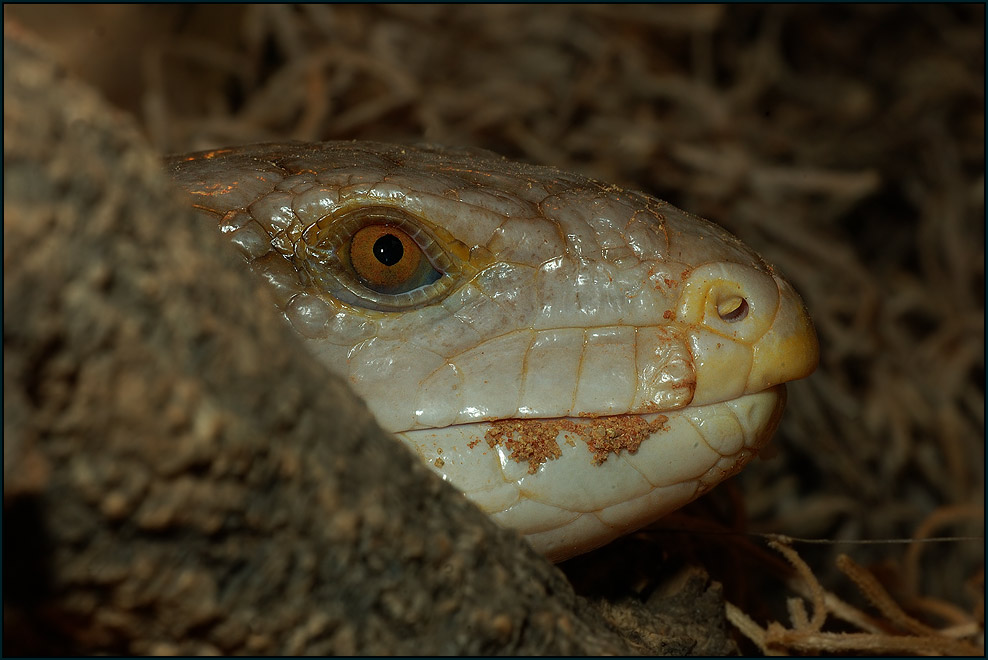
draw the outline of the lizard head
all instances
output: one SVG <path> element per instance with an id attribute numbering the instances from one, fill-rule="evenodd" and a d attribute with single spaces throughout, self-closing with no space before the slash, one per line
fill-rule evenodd
<path id="1" fill-rule="evenodd" d="M 778 423 L 785 400 L 784 383 L 810 374 L 819 358 L 816 336 L 800 297 L 778 273 L 728 232 L 659 200 L 549 168 L 514 163 L 488 153 L 359 143 L 292 144 L 195 154 L 169 163 L 174 177 L 191 195 L 195 206 L 219 224 L 255 269 L 271 283 L 279 308 L 320 361 L 350 381 L 380 422 L 501 524 L 517 528 L 548 556 L 557 560 L 591 548 L 679 507 L 738 470 L 767 442 Z"/>

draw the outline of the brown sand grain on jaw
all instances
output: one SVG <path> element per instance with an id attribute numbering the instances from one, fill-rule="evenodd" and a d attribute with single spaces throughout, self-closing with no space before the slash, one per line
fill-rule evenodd
<path id="1" fill-rule="evenodd" d="M 592 420 L 581 430 L 580 434 L 594 455 L 593 464 L 599 465 L 606 461 L 609 453 L 619 454 L 623 450 L 635 454 L 644 439 L 661 430 L 667 430 L 665 425 L 669 417 L 660 414 L 654 421 L 648 422 L 639 416 L 626 416 L 604 417 Z"/>
<path id="2" fill-rule="evenodd" d="M 530 474 L 534 474 L 540 465 L 559 457 L 562 453 L 556 438 L 563 431 L 565 440 L 570 441 L 566 433 L 572 433 L 584 441 L 593 455 L 592 464 L 599 465 L 605 462 L 610 453 L 618 454 L 623 450 L 633 454 L 647 437 L 661 430 L 666 430 L 667 416 L 660 415 L 650 423 L 639 416 L 615 416 L 594 418 L 586 423 L 579 423 L 568 420 L 501 420 L 493 422 L 485 434 L 485 439 L 491 448 L 502 445 L 511 451 L 510 458 L 518 462 L 528 462 Z M 476 446 L 477 442 L 469 443 L 471 448 Z"/>
<path id="3" fill-rule="evenodd" d="M 533 475 L 540 465 L 561 456 L 561 450 L 556 440 L 559 431 L 564 429 L 562 425 L 565 421 L 524 420 L 501 420 L 493 422 L 485 434 L 485 439 L 491 448 L 502 444 L 511 451 L 510 458 L 518 462 L 528 462 L 529 466 L 528 472 Z"/>

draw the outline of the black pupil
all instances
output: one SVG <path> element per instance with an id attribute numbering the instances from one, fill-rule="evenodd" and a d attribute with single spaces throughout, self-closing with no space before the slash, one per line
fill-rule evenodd
<path id="1" fill-rule="evenodd" d="M 386 234 L 377 239 L 373 246 L 373 253 L 377 260 L 386 266 L 391 266 L 397 263 L 402 258 L 404 250 L 401 240 L 392 234 Z"/>

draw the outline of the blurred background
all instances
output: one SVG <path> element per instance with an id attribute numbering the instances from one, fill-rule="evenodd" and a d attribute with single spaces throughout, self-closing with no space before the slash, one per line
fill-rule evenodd
<path id="1" fill-rule="evenodd" d="M 180 5 L 4 5 L 4 15 L 43 37 L 63 63 L 136 120 L 162 155 L 259 141 L 361 139 L 483 147 L 525 161 L 557 166 L 655 195 L 727 227 L 785 273 L 804 297 L 821 336 L 822 360 L 816 375 L 790 386 L 789 406 L 771 455 L 690 508 L 631 538 L 562 565 L 581 594 L 610 597 L 655 589 L 657 564 L 700 563 L 725 586 L 727 597 L 760 624 L 787 619 L 784 563 L 752 531 L 840 542 L 793 545 L 827 590 L 873 614 L 873 609 L 836 565 L 839 552 L 868 568 L 910 614 L 936 627 L 984 621 L 985 19 L 983 5 L 309 5 Z M 921 545 L 886 542 L 914 537 L 975 537 Z"/>

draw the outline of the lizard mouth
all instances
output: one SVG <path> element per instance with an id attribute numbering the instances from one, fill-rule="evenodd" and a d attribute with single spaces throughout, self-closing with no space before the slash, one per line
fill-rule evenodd
<path id="1" fill-rule="evenodd" d="M 699 496 L 738 471 L 769 441 L 780 419 L 787 395 L 784 384 L 723 402 L 656 413 L 603 416 L 495 420 L 394 434 L 423 458 L 427 464 L 501 524 L 519 529 L 536 549 L 556 561 L 593 548 L 651 522 Z"/>

